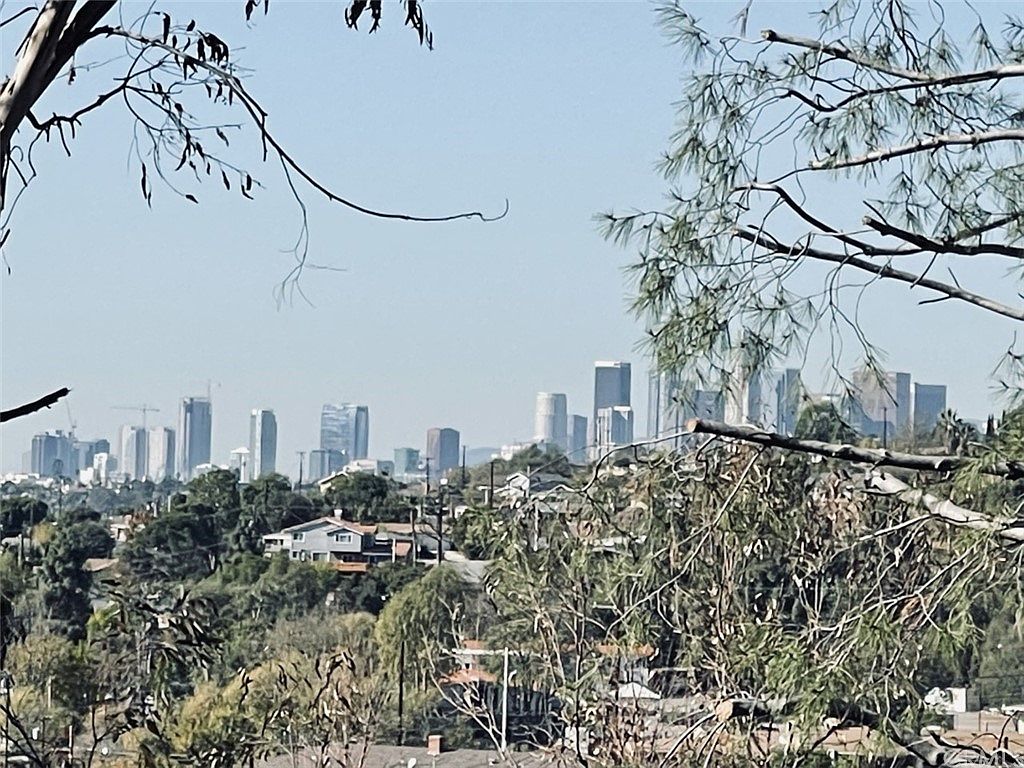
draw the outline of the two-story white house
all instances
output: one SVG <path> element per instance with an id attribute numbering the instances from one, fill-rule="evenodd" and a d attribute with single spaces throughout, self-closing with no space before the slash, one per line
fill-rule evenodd
<path id="1" fill-rule="evenodd" d="M 377 532 L 375 526 L 365 526 L 336 517 L 324 517 L 296 525 L 263 537 L 266 556 L 272 556 L 279 552 L 287 552 L 291 559 L 309 562 L 322 562 L 344 571 L 361 572 L 378 563 L 391 562 L 408 557 L 411 548 L 410 544 Z"/>

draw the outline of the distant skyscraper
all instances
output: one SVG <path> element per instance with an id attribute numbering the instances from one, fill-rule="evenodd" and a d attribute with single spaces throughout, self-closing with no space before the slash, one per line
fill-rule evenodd
<path id="1" fill-rule="evenodd" d="M 57 431 L 54 435 L 48 433 L 36 435 L 32 438 L 30 468 L 31 472 L 43 476 L 72 476 L 73 462 L 72 439 L 61 431 Z"/>
<path id="2" fill-rule="evenodd" d="M 535 439 L 557 447 L 564 452 L 568 449 L 567 399 L 565 394 L 539 392 L 536 398 L 535 421 Z"/>
<path id="3" fill-rule="evenodd" d="M 631 365 L 626 362 L 617 362 L 597 361 L 595 365 L 595 379 L 593 413 L 594 423 L 596 425 L 598 411 L 603 408 L 631 405 Z"/>
<path id="4" fill-rule="evenodd" d="M 914 434 L 920 436 L 928 435 L 936 427 L 940 415 L 946 410 L 947 390 L 945 385 L 915 384 L 913 414 Z"/>
<path id="5" fill-rule="evenodd" d="M 342 451 L 327 449 L 315 449 L 310 452 L 309 459 L 308 480 L 312 482 L 329 476 L 341 470 L 348 462 L 348 456 Z"/>
<path id="6" fill-rule="evenodd" d="M 571 425 L 569 437 L 569 451 L 566 453 L 571 461 L 577 463 L 585 463 L 587 459 L 588 435 L 588 421 L 587 417 L 580 415 L 573 415 L 571 418 Z"/>
<path id="7" fill-rule="evenodd" d="M 175 459 L 176 443 L 175 430 L 165 427 L 155 427 L 148 430 L 147 441 L 147 467 L 146 476 L 155 482 L 159 482 L 165 478 L 174 476 L 176 465 Z"/>
<path id="8" fill-rule="evenodd" d="M 662 438 L 682 432 L 686 426 L 686 417 L 682 379 L 677 373 L 652 371 L 649 375 L 647 432 L 649 438 Z M 681 437 L 675 437 L 671 442 L 673 447 L 678 447 Z"/>
<path id="9" fill-rule="evenodd" d="M 776 431 L 782 434 L 791 435 L 795 433 L 802 395 L 802 384 L 799 369 L 785 369 L 779 376 L 776 383 Z"/>
<path id="10" fill-rule="evenodd" d="M 107 452 L 96 452 L 93 458 L 93 463 L 94 477 L 98 482 L 103 483 L 107 482 L 112 474 L 117 471 L 117 462 L 116 457 Z"/>
<path id="11" fill-rule="evenodd" d="M 252 462 L 250 448 L 242 446 L 231 451 L 229 459 L 229 468 L 237 473 L 239 482 L 244 483 L 249 483 L 252 479 Z"/>
<path id="12" fill-rule="evenodd" d="M 431 477 L 439 477 L 447 470 L 457 467 L 459 463 L 460 433 L 456 430 L 451 428 L 432 428 L 427 431 L 426 450 L 426 457 L 430 462 L 430 471 Z"/>
<path id="13" fill-rule="evenodd" d="M 250 425 L 250 436 L 249 447 L 251 466 L 250 478 L 255 479 L 274 472 L 276 467 L 277 431 L 277 424 L 274 412 L 268 409 L 255 409 L 251 412 Z"/>
<path id="14" fill-rule="evenodd" d="M 689 397 L 691 403 L 685 412 L 687 419 L 692 418 L 705 419 L 715 421 L 723 421 L 725 417 L 725 398 L 720 391 L 714 390 L 694 389 Z"/>
<path id="15" fill-rule="evenodd" d="M 212 428 L 212 404 L 208 398 L 198 397 L 185 397 L 181 403 L 178 437 L 178 466 L 181 479 L 186 481 L 191 479 L 196 473 L 196 468 L 210 463 Z"/>
<path id="16" fill-rule="evenodd" d="M 415 474 L 419 471 L 420 461 L 420 451 L 417 449 L 406 447 L 394 449 L 394 458 L 395 472 L 396 476 L 403 476 L 411 474 Z"/>
<path id="17" fill-rule="evenodd" d="M 855 393 L 853 400 L 849 405 L 850 418 L 855 424 L 859 423 L 861 433 L 870 436 L 879 437 L 886 433 L 891 437 L 898 432 L 906 432 L 912 423 L 911 378 L 910 373 L 896 372 L 884 372 L 880 378 L 866 368 L 853 373 Z M 887 427 L 883 430 L 883 422 L 887 422 Z"/>
<path id="18" fill-rule="evenodd" d="M 613 406 L 599 409 L 597 415 L 597 423 L 595 432 L 597 445 L 596 450 L 597 454 L 601 455 L 617 447 L 628 445 L 634 441 L 634 417 L 632 408 L 628 406 Z"/>
<path id="19" fill-rule="evenodd" d="M 321 417 L 320 448 L 324 450 L 335 450 L 344 452 L 349 461 L 366 458 L 368 453 L 369 418 L 367 406 L 344 403 L 339 405 L 327 404 L 323 406 Z"/>
<path id="20" fill-rule="evenodd" d="M 118 463 L 120 471 L 126 476 L 132 479 L 143 479 L 147 477 L 149 468 L 148 463 L 148 435 L 146 429 L 140 426 L 124 425 L 120 428 Z"/>

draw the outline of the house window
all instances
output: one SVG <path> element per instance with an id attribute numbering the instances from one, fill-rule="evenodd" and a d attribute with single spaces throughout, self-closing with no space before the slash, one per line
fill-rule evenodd
<path id="1" fill-rule="evenodd" d="M 327 558 L 327 553 L 323 552 L 317 552 L 312 555 L 313 561 L 325 561 Z"/>
<path id="2" fill-rule="evenodd" d="M 292 539 L 295 541 L 303 541 L 304 537 L 304 533 L 298 532 L 292 534 Z"/>
<path id="3" fill-rule="evenodd" d="M 351 541 L 351 534 L 345 533 L 340 533 L 336 535 L 336 541 L 341 542 L 347 543 Z"/>

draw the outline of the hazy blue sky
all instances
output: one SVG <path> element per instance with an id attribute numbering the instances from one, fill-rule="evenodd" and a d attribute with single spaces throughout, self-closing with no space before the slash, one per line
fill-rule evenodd
<path id="1" fill-rule="evenodd" d="M 149 423 L 175 425 L 181 395 L 203 393 L 212 379 L 215 462 L 247 442 L 249 409 L 273 407 L 279 422 L 278 468 L 294 473 L 297 451 L 317 447 L 320 404 L 347 400 L 370 405 L 370 455 L 388 459 L 396 445 L 422 446 L 428 426 L 453 425 L 471 448 L 531 437 L 533 398 L 537 390 L 567 392 L 570 412 L 590 414 L 594 359 L 632 360 L 639 433 L 645 426 L 646 364 L 634 349 L 642 328 L 626 314 L 627 292 L 621 269 L 634 255 L 602 241 L 592 217 L 597 211 L 658 205 L 666 187 L 653 168 L 670 132 L 683 64 L 656 28 L 652 6 L 645 3 L 427 3 L 437 49 L 428 53 L 401 24 L 401 3 L 387 1 L 384 29 L 373 37 L 345 30 L 340 3 L 276 2 L 247 29 L 239 2 L 168 4 L 180 20 L 193 14 L 235 47 L 237 58 L 255 70 L 249 87 L 269 111 L 276 136 L 329 186 L 369 206 L 433 215 L 474 208 L 496 213 L 509 198 L 511 214 L 498 223 L 407 224 L 367 219 L 310 196 L 311 259 L 346 271 L 306 273 L 302 284 L 313 303 L 276 304 L 274 290 L 287 273 L 299 219 L 276 165 L 256 166 L 254 175 L 269 185 L 249 203 L 213 182 L 199 189 L 200 206 L 182 201 L 157 184 L 151 211 L 140 197 L 137 165 L 127 165 L 132 125 L 119 104 L 87 119 L 68 159 L 53 145 L 38 155 L 40 177 L 20 204 L 5 255 L 13 273 L 2 277 L 2 402 L 7 407 L 66 384 L 75 389 L 69 403 L 81 437 L 115 437 L 118 425 L 135 418 L 110 406 L 145 402 L 160 407 Z M 946 306 L 930 315 L 901 308 L 869 317 L 867 323 L 890 333 L 890 360 L 922 381 L 950 383 L 950 399 L 965 415 L 981 417 L 990 406 L 985 378 L 1010 336 L 1003 324 L 983 325 Z M 16 471 L 33 433 L 69 426 L 62 406 L 3 428 L 2 468 Z M 804 23 L 806 5 L 763 3 L 759 13 Z M 923 348 L 921 334 L 949 334 L 949 354 Z M 60 105 L 86 103 L 88 91 L 64 87 Z M 18 40 L 0 38 L 6 68 Z M 991 346 L 976 344 L 977 334 L 990 332 Z"/>

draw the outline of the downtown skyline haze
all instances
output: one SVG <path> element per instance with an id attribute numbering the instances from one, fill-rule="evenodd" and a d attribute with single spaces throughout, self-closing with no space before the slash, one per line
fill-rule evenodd
<path id="1" fill-rule="evenodd" d="M 294 264 L 291 249 L 302 221 L 277 166 L 252 164 L 254 178 L 266 184 L 249 202 L 209 181 L 198 190 L 196 206 L 155 182 L 152 212 L 139 193 L 138 164 L 127 165 L 132 126 L 121 108 L 97 112 L 79 131 L 69 160 L 56 143 L 39 147 L 39 177 L 17 206 L 0 279 L 2 402 L 6 408 L 65 385 L 73 389 L 67 403 L 3 426 L 0 436 L 0 471 L 18 471 L 33 434 L 76 426 L 79 438 L 116 440 L 120 426 L 131 420 L 113 406 L 144 401 L 160 408 L 147 426 L 176 428 L 181 398 L 210 394 L 213 406 L 212 459 L 226 465 L 231 450 L 248 442 L 252 409 L 271 408 L 277 418 L 277 470 L 295 477 L 298 452 L 318 447 L 321 409 L 325 403 L 361 403 L 370 408 L 369 457 L 387 459 L 402 445 L 422 449 L 427 428 L 446 424 L 460 431 L 462 446 L 495 446 L 532 437 L 536 392 L 566 393 L 569 413 L 592 414 L 594 360 L 623 360 L 633 364 L 633 412 L 646 414 L 646 359 L 637 347 L 645 329 L 628 314 L 630 287 L 622 270 L 636 255 L 602 239 L 593 217 L 601 211 L 663 206 L 666 187 L 655 166 L 669 141 L 682 69 L 680 54 L 657 28 L 652 5 L 602 2 L 596 10 L 572 3 L 431 3 L 425 8 L 437 50 L 420 48 L 394 8 L 374 36 L 345 31 L 338 4 L 295 2 L 245 24 L 241 3 L 203 4 L 206 22 L 234 42 L 237 59 L 254 70 L 250 88 L 267 109 L 277 136 L 323 182 L 356 202 L 384 210 L 437 216 L 467 210 L 510 214 L 500 221 L 426 224 L 373 220 L 308 195 L 311 252 L 298 292 L 278 292 Z M 949 307 L 933 314 L 913 308 L 898 288 L 885 288 L 865 301 L 863 322 L 881 336 L 892 368 L 913 371 L 917 381 L 949 384 L 949 403 L 971 419 L 999 409 L 986 386 L 997 348 L 970 342 L 999 324 Z M 914 341 L 920 333 L 944 335 L 951 353 L 943 360 Z M 799 6 L 768 3 L 757 12 L 808 24 Z M 247 161 L 258 155 L 255 133 L 235 135 Z M 807 375 L 813 387 L 823 359 L 812 350 Z M 0 49 L 9 60 L 18 41 L 0 32 Z M 980 288 L 997 285 L 1002 273 L 981 270 Z M 886 311 L 894 295 L 904 307 Z"/>

